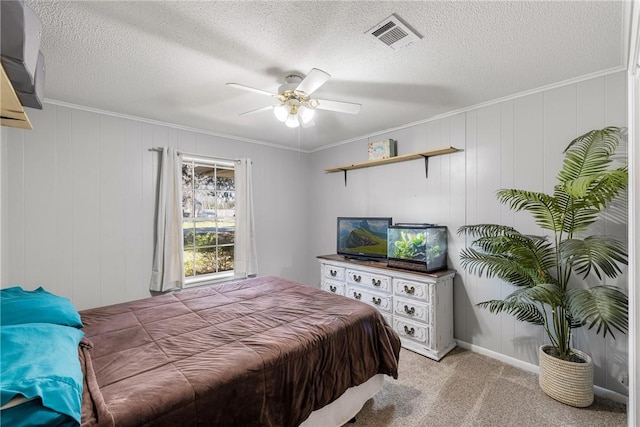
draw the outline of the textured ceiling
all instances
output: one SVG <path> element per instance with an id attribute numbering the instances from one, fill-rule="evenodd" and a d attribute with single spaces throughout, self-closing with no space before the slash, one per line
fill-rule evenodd
<path id="1" fill-rule="evenodd" d="M 40 18 L 43 26 L 41 49 L 45 55 L 47 68 L 45 98 L 283 146 L 311 150 L 536 88 L 608 70 L 625 68 L 626 9 L 623 1 L 448 2 L 282 1 L 164 2 L 134 1 L 27 1 Z M 236 82 L 274 92 L 291 71 L 306 73 L 313 67 L 327 71 L 333 77 L 313 94 L 320 98 L 361 103 L 363 108 L 358 116 L 318 110 L 313 128 L 288 129 L 269 111 L 242 117 L 240 113 L 274 103 L 269 97 L 224 86 L 228 82 Z M 364 32 L 387 17 L 394 12 L 424 37 L 420 41 L 397 51 L 391 50 Z"/>

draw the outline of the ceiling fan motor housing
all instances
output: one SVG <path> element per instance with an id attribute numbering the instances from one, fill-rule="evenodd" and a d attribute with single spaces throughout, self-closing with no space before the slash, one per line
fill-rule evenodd
<path id="1" fill-rule="evenodd" d="M 298 75 L 292 74 L 285 77 L 285 84 L 281 85 L 278 89 L 278 93 L 281 94 L 288 91 L 294 91 L 298 86 L 302 80 L 302 77 Z"/>

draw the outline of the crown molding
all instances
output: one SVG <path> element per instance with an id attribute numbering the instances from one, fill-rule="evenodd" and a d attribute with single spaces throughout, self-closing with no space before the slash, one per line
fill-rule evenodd
<path id="1" fill-rule="evenodd" d="M 370 138 L 409 128 L 430 122 L 457 115 L 507 101 L 516 99 L 542 92 L 592 79 L 602 77 L 620 72 L 626 70 L 626 66 L 620 66 L 579 77 L 521 92 L 459 109 L 448 112 L 395 127 L 356 137 L 323 146 L 309 151 L 311 153 Z"/>
<path id="2" fill-rule="evenodd" d="M 266 146 L 273 148 L 286 150 L 305 153 L 309 153 L 309 151 L 293 147 L 288 147 L 263 141 L 240 137 L 186 126 L 135 116 L 95 108 L 66 102 L 53 99 L 45 98 L 44 101 L 45 103 L 84 111 L 136 121 L 156 125 L 163 126 L 175 129 L 193 132 L 226 139 L 248 143 Z"/>

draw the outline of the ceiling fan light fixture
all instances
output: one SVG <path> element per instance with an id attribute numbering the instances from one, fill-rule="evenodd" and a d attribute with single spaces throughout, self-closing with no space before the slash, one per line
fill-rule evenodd
<path id="1" fill-rule="evenodd" d="M 300 122 L 299 122 L 297 114 L 290 114 L 287 118 L 285 122 L 285 125 L 290 128 L 296 128 L 300 126 Z"/>
<path id="2" fill-rule="evenodd" d="M 289 115 L 289 111 L 286 105 L 282 104 L 278 105 L 273 108 L 274 114 L 277 119 L 282 122 L 286 121 Z"/>
<path id="3" fill-rule="evenodd" d="M 308 123 L 313 119 L 315 112 L 316 111 L 308 107 L 302 106 L 298 107 L 298 112 L 300 116 L 300 118 L 303 124 L 307 124 Z"/>
<path id="4" fill-rule="evenodd" d="M 331 77 L 327 72 L 314 68 L 304 77 L 294 74 L 288 75 L 285 79 L 285 84 L 280 86 L 277 93 L 273 93 L 237 83 L 226 83 L 231 87 L 272 97 L 279 101 L 279 104 L 258 108 L 239 115 L 243 116 L 272 109 L 276 118 L 290 128 L 296 128 L 301 125 L 307 127 L 312 125 L 316 109 L 352 114 L 357 114 L 360 110 L 361 105 L 355 103 L 311 98 L 311 95 Z"/>

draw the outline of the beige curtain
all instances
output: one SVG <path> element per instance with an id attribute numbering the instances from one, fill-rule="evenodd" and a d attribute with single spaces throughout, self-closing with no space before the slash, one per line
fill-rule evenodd
<path id="1" fill-rule="evenodd" d="M 150 291 L 164 292 L 169 290 L 183 288 L 184 282 L 183 243 L 182 220 L 182 197 L 181 193 L 182 181 L 182 173 L 181 160 L 176 149 L 164 147 L 161 154 L 160 177 L 157 198 L 155 245 L 150 287 Z"/>
<path id="2" fill-rule="evenodd" d="M 257 276 L 257 254 L 255 238 L 255 231 L 252 196 L 252 160 L 244 158 L 239 160 L 235 167 L 236 205 L 236 219 L 235 242 L 234 266 L 235 278 L 241 278 Z"/>

